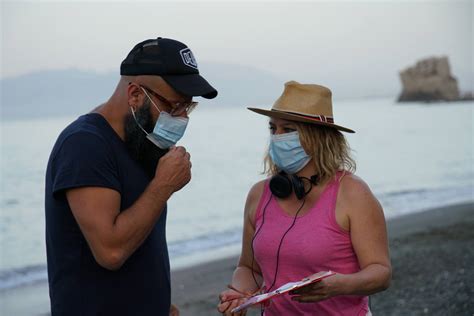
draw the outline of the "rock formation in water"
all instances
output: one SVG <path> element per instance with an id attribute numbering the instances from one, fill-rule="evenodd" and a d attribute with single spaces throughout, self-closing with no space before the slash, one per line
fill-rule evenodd
<path id="1" fill-rule="evenodd" d="M 438 58 L 434 57 L 418 61 L 415 66 L 406 69 L 400 72 L 400 77 L 403 86 L 403 90 L 398 99 L 399 102 L 412 101 L 455 101 L 460 99 L 460 94 L 457 81 L 451 74 L 449 62 L 447 57 L 442 57 Z"/>

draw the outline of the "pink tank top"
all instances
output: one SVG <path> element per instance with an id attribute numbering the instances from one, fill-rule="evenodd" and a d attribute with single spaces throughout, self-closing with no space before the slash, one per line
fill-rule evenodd
<path id="1" fill-rule="evenodd" d="M 280 250 L 278 274 L 273 290 L 288 282 L 299 280 L 316 272 L 330 270 L 344 274 L 354 273 L 360 271 L 358 261 L 351 242 L 350 234 L 342 229 L 336 221 L 335 214 L 335 208 L 340 179 L 343 172 L 338 172 L 334 180 L 329 182 L 318 200 L 306 214 L 298 217 L 295 224 L 285 237 Z M 273 282 L 275 273 L 277 249 L 283 235 L 293 222 L 294 217 L 286 214 L 270 191 L 267 181 L 256 211 L 256 232 L 262 224 L 263 210 L 267 203 L 263 228 L 258 234 L 254 242 L 255 259 L 261 268 L 265 284 L 268 288 Z M 366 315 L 368 311 L 368 296 L 338 296 L 316 303 L 301 303 L 292 301 L 290 295 L 285 294 L 272 300 L 271 304 L 265 310 L 265 316 L 289 315 Z"/>

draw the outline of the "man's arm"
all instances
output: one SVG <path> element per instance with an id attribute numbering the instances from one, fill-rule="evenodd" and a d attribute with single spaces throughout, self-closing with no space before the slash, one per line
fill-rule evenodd
<path id="1" fill-rule="evenodd" d="M 66 191 L 66 196 L 73 214 L 81 229 L 98 264 L 107 269 L 112 270 L 118 270 L 133 252 L 140 246 L 150 233 L 161 214 L 166 202 L 173 193 L 179 190 L 191 180 L 191 166 L 189 153 L 182 147 L 174 147 L 160 159 L 154 178 L 140 197 L 133 205 L 120 213 L 120 194 L 116 191 L 108 188 L 98 187 L 86 187 L 73 189 Z"/>

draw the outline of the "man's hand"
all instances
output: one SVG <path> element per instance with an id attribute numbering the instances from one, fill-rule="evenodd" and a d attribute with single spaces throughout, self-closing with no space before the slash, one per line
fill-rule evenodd
<path id="1" fill-rule="evenodd" d="M 190 181 L 191 177 L 191 168 L 190 155 L 183 146 L 174 147 L 174 145 L 159 161 L 153 182 L 162 189 L 164 189 L 168 191 L 170 195 L 175 192 L 178 191 Z"/>
<path id="2" fill-rule="evenodd" d="M 170 309 L 170 311 L 169 316 L 179 316 L 180 314 L 179 310 L 177 306 L 173 304 L 171 304 Z"/>

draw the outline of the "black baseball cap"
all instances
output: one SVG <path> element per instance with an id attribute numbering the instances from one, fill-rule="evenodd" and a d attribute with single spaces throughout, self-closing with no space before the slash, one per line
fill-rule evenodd
<path id="1" fill-rule="evenodd" d="M 139 43 L 133 48 L 125 59 L 121 64 L 120 70 L 120 74 L 128 76 L 147 75 L 156 75 L 161 77 L 177 92 L 186 96 L 201 96 L 208 99 L 215 98 L 218 93 L 199 73 L 197 62 L 191 50 L 184 43 L 171 39 L 158 37 L 157 39 L 149 39 Z"/>

